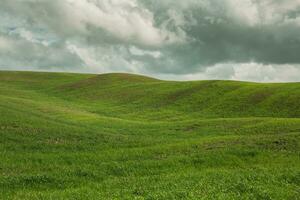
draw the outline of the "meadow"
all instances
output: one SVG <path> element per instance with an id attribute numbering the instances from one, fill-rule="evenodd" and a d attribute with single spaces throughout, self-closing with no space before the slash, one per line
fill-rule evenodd
<path id="1" fill-rule="evenodd" d="M 116 73 L 99 75 L 91 74 L 16 72 L 0 71 L 0 199 L 22 199 L 26 200 L 43 199 L 96 199 L 214 199 L 229 199 L 295 200 L 300 199 L 300 83 L 258 83 L 231 81 L 165 81 L 138 75 Z"/>

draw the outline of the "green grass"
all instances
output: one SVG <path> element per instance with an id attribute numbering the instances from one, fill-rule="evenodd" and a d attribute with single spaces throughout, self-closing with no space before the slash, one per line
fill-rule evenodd
<path id="1" fill-rule="evenodd" d="M 102 75 L 57 73 L 11 72 L 1 71 L 0 79 L 0 199 L 162 199 L 270 199 L 287 200 L 300 199 L 300 83 L 287 83 L 265 84 L 229 81 L 205 81 L 179 82 L 163 81 L 142 76 L 123 74 L 106 74 Z"/>

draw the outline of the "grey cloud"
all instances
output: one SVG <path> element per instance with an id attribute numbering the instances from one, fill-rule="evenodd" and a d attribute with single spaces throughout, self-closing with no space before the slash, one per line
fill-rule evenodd
<path id="1" fill-rule="evenodd" d="M 243 19 L 243 16 L 236 16 L 236 14 L 232 14 L 229 6 L 226 6 L 226 1 L 210 1 L 210 5 L 206 4 L 203 8 L 201 3 L 196 6 L 190 7 L 182 12 L 193 17 L 193 21 L 192 25 L 187 23 L 183 28 L 188 36 L 193 39 L 190 44 L 184 44 L 179 46 L 171 47 L 168 52 L 178 59 L 178 63 L 183 66 L 186 65 L 196 69 L 199 65 L 207 66 L 223 62 L 235 62 L 240 63 L 253 61 L 266 64 L 294 64 L 300 62 L 300 57 L 297 55 L 300 50 L 300 19 L 294 14 L 293 20 L 288 21 L 291 12 L 297 12 L 298 7 L 293 8 L 284 12 L 276 19 L 267 19 L 267 15 L 271 15 L 267 8 L 262 8 L 260 4 L 255 5 L 254 1 L 251 1 L 257 9 L 257 15 L 258 19 Z M 151 8 L 157 10 L 157 14 L 162 13 L 164 8 Z M 177 12 L 181 12 L 182 7 L 178 7 Z M 250 24 L 246 20 L 254 20 Z M 197 5 L 193 0 L 192 3 Z M 274 4 L 275 1 L 270 2 Z"/>
<path id="2" fill-rule="evenodd" d="M 70 67 L 74 70 L 82 67 L 82 61 L 76 56 L 65 50 L 65 48 L 59 44 L 54 45 L 50 47 L 39 44 L 34 43 L 30 41 L 25 40 L 16 36 L 10 36 L 8 37 L 0 34 L 0 68 L 5 69 L 13 69 L 15 68 L 19 70 L 25 69 L 38 70 L 50 70 L 55 67 L 58 70 L 63 71 Z"/>
<path id="3" fill-rule="evenodd" d="M 235 72 L 227 63 L 244 66 L 248 63 L 256 63 L 260 66 L 273 66 L 289 69 L 285 66 L 299 67 L 300 61 L 298 54 L 300 50 L 300 1 L 296 0 L 281 1 L 277 0 L 243 0 L 187 0 L 183 1 L 167 0 L 125 0 L 121 1 L 113 0 L 20 0 L 16 1 L 6 0 L 0 0 L 0 32 L 2 36 L 2 43 L 0 37 L 1 66 L 7 65 L 13 69 L 13 65 L 31 65 L 33 69 L 38 68 L 46 69 L 55 66 L 72 71 L 106 72 L 113 71 L 124 71 L 151 74 L 169 74 L 186 76 L 195 73 L 204 73 L 208 78 L 220 76 L 209 71 L 217 66 L 222 65 L 216 72 L 226 74 L 225 79 L 233 77 Z M 252 65 L 248 65 L 243 70 L 251 70 Z"/>

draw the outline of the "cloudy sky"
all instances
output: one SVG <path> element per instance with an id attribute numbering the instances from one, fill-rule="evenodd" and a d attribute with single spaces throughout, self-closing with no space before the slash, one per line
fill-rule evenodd
<path id="1" fill-rule="evenodd" d="M 0 70 L 62 71 L 96 73 L 121 72 L 139 73 L 166 79 L 182 80 L 203 79 L 227 79 L 271 82 L 300 81 L 300 0 L 128 0 L 0 0 Z"/>

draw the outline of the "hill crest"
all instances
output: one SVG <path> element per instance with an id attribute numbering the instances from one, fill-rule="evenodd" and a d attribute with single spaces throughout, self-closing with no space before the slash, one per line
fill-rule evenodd
<path id="1" fill-rule="evenodd" d="M 93 113 L 103 113 L 117 117 L 124 118 L 132 118 L 130 117 L 153 119 L 159 116 L 166 118 L 183 118 L 190 116 L 205 118 L 218 117 L 299 117 L 300 115 L 300 83 L 256 83 L 233 81 L 186 81 L 182 82 L 178 81 L 165 81 L 139 75 L 118 73 L 113 73 L 97 75 L 93 74 L 44 73 L 16 72 L 0 72 L 0 81 L 2 89 L 7 87 L 7 91 L 14 89 L 15 91 L 32 92 L 65 100 L 74 103 L 79 103 L 89 107 Z"/>

